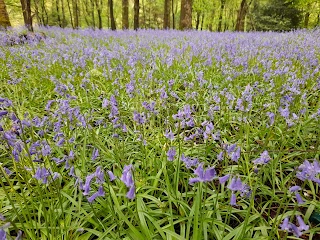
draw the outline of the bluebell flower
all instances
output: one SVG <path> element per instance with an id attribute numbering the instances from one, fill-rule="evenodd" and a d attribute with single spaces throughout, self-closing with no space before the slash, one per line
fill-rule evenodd
<path id="1" fill-rule="evenodd" d="M 203 168 L 204 163 L 200 163 L 196 169 L 195 168 L 194 173 L 198 176 L 195 178 L 190 178 L 189 180 L 189 184 L 193 184 L 197 182 L 208 182 L 213 180 L 216 176 L 216 172 L 214 168 L 214 167 L 207 168 L 205 171 Z"/>
<path id="2" fill-rule="evenodd" d="M 165 134 L 164 134 L 166 138 L 172 141 L 173 141 L 175 137 L 174 138 L 174 133 L 170 130 L 169 132 L 167 129 Z"/>
<path id="3" fill-rule="evenodd" d="M 309 180 L 313 181 L 319 184 L 320 184 L 320 180 L 318 177 L 318 176 L 320 173 L 320 166 L 318 161 L 314 160 L 313 164 L 312 162 L 311 164 L 309 161 L 305 160 L 304 163 L 299 166 L 296 175 L 296 177 L 302 181 Z"/>
<path id="4" fill-rule="evenodd" d="M 175 157 L 176 153 L 176 151 L 174 147 L 172 147 L 168 150 L 167 155 L 168 161 L 173 161 Z"/>
<path id="5" fill-rule="evenodd" d="M 92 153 L 91 161 L 92 159 L 93 161 L 96 160 L 96 159 L 99 155 L 99 150 L 98 149 L 94 149 Z"/>
<path id="6" fill-rule="evenodd" d="M 198 165 L 198 159 L 196 158 L 193 159 L 184 155 L 183 153 L 181 156 L 181 161 L 185 163 L 186 167 L 187 168 L 189 169 L 194 166 Z"/>
<path id="7" fill-rule="evenodd" d="M 2 111 L 0 111 L 0 118 L 8 114 L 8 111 L 4 110 Z"/>
<path id="8" fill-rule="evenodd" d="M 121 178 L 120 178 L 123 183 L 129 188 L 129 191 L 127 193 L 127 198 L 132 199 L 135 197 L 135 187 L 133 179 L 132 170 L 132 166 L 131 164 L 129 165 L 125 165 L 123 171 Z"/>
<path id="9" fill-rule="evenodd" d="M 271 159 L 268 153 L 269 152 L 265 150 L 263 153 L 261 153 L 260 157 L 255 160 L 253 160 L 253 163 L 256 165 L 262 164 L 263 165 L 267 164 Z"/>
<path id="10" fill-rule="evenodd" d="M 111 182 L 115 180 L 116 178 L 112 171 L 108 171 L 108 175 Z"/>
<path id="11" fill-rule="evenodd" d="M 45 184 L 46 184 L 49 176 L 50 176 L 50 172 L 44 167 L 38 167 L 38 168 L 34 176 L 33 177 L 38 180 L 40 180 Z"/>
<path id="12" fill-rule="evenodd" d="M 123 183 L 128 187 L 132 187 L 130 186 L 134 185 L 132 173 L 131 172 L 132 166 L 131 164 L 129 165 L 125 165 L 123 171 L 121 178 L 120 178 Z"/>
<path id="13" fill-rule="evenodd" d="M 300 215 L 297 215 L 296 218 L 299 224 L 298 230 L 301 231 L 305 231 L 309 230 L 309 226 L 305 224 L 303 220 Z"/>
<path id="14" fill-rule="evenodd" d="M 217 156 L 217 160 L 222 161 L 224 156 L 224 151 L 221 151 Z"/>
<path id="15" fill-rule="evenodd" d="M 232 151 L 231 157 L 230 157 L 232 161 L 237 162 L 238 162 L 238 161 L 240 157 L 241 150 L 239 146 L 233 153 Z"/>
<path id="16" fill-rule="evenodd" d="M 280 226 L 282 231 L 287 231 L 294 234 L 296 237 L 300 237 L 302 234 L 300 230 L 299 231 L 298 227 L 293 224 L 294 223 L 289 222 L 289 218 L 287 216 L 283 221 L 283 222 Z"/>
<path id="17" fill-rule="evenodd" d="M 233 192 L 232 192 L 230 200 L 230 205 L 233 206 L 237 206 L 236 201 L 236 194 Z"/>
<path id="18" fill-rule="evenodd" d="M 228 182 L 229 177 L 230 179 L 230 174 L 227 174 L 227 175 L 220 177 L 219 180 L 220 184 L 224 184 L 227 180 Z"/>
<path id="19" fill-rule="evenodd" d="M 135 187 L 136 186 L 132 185 L 126 195 L 128 199 L 132 199 L 131 200 L 135 198 Z"/>
<path id="20" fill-rule="evenodd" d="M 6 237 L 6 233 L 1 227 L 0 230 L 0 240 L 6 240 L 7 238 Z"/>
<path id="21" fill-rule="evenodd" d="M 88 198 L 88 202 L 92 203 L 97 197 L 101 196 L 101 197 L 105 196 L 105 193 L 103 189 L 103 186 L 99 186 L 99 187 L 98 191 L 93 194 L 93 195 Z"/>

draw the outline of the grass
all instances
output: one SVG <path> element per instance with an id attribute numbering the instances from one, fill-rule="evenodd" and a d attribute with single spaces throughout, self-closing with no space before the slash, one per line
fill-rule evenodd
<path id="1" fill-rule="evenodd" d="M 12 240 L 19 235 L 23 239 L 276 239 L 318 239 L 320 230 L 317 218 L 320 212 L 319 195 L 319 154 L 320 84 L 319 64 L 320 58 L 319 29 L 311 31 L 303 30 L 285 33 L 226 33 L 159 31 L 148 30 L 119 32 L 49 28 L 39 30 L 47 36 L 39 41 L 16 43 L 12 39 L 19 39 L 19 32 L 1 33 L 0 54 L 0 113 L 0 150 L 1 190 L 0 199 L 0 233 Z M 266 150 L 269 157 L 262 165 L 253 163 Z M 303 204 L 289 188 L 293 186 L 299 186 Z M 296 217 L 301 216 L 308 229 L 302 229 Z M 174 161 L 168 160 L 168 151 L 175 148 Z M 131 168 L 124 177 L 123 168 L 131 164 Z M 229 179 L 222 184 L 218 179 L 228 175 Z M 287 226 L 283 224 L 285 217 L 292 223 Z M 235 185 L 235 179 L 241 180 L 241 184 Z M 231 197 L 236 197 L 236 203 L 232 204 Z M 109 170 L 117 179 L 111 179 Z M 311 165 L 306 169 L 306 159 Z M 197 179 L 191 185 L 190 179 Z M 92 200 L 94 194 L 99 196 Z"/>

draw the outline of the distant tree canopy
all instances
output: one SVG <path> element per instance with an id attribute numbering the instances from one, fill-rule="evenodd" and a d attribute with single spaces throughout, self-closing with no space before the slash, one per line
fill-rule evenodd
<path id="1" fill-rule="evenodd" d="M 255 2 L 252 10 L 252 14 L 254 17 L 255 30 L 264 31 L 268 30 L 279 31 L 285 31 L 298 28 L 301 22 L 302 18 L 302 12 L 294 3 L 294 1 L 280 0 L 272 0 L 262 4 L 257 1 Z"/>
<path id="2" fill-rule="evenodd" d="M 215 31 L 253 31 L 257 30 L 262 31 L 285 31 L 300 28 L 312 28 L 320 25 L 320 0 L 0 0 L 0 26 L 6 28 L 11 25 L 15 26 L 24 24 L 30 30 L 32 30 L 32 25 L 47 26 L 54 26 L 78 28 L 89 27 L 94 28 L 106 28 L 114 30 L 119 29 L 137 29 L 141 28 L 152 29 L 191 29 Z"/>

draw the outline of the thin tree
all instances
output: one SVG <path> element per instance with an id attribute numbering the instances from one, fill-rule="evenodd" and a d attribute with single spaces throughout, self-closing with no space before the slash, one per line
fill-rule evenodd
<path id="1" fill-rule="evenodd" d="M 28 31 L 33 31 L 32 21 L 31 8 L 31 0 L 20 0 L 23 14 L 24 19 L 24 23 Z"/>
<path id="2" fill-rule="evenodd" d="M 163 28 L 165 29 L 169 29 L 170 27 L 170 0 L 164 0 L 164 17 Z"/>
<path id="3" fill-rule="evenodd" d="M 109 6 L 110 16 L 111 26 L 111 30 L 116 30 L 116 24 L 114 16 L 113 1 L 114 0 L 108 0 Z"/>
<path id="4" fill-rule="evenodd" d="M 188 29 L 192 29 L 192 0 L 181 0 L 181 7 L 180 24 L 180 29 L 183 30 Z"/>
<path id="5" fill-rule="evenodd" d="M 139 0 L 134 0 L 134 30 L 137 30 L 139 27 L 139 11 L 140 9 L 139 4 Z"/>
<path id="6" fill-rule="evenodd" d="M 237 18 L 235 30 L 238 31 L 244 31 L 245 20 L 247 13 L 248 9 L 248 5 L 246 0 L 242 0 L 240 6 L 240 10 L 239 8 Z"/>
<path id="7" fill-rule="evenodd" d="M 129 1 L 127 0 L 122 0 L 122 29 L 129 29 Z"/>
<path id="8" fill-rule="evenodd" d="M 73 8 L 74 24 L 74 28 L 76 28 L 76 30 L 79 26 L 79 7 L 78 0 L 73 0 L 72 4 Z"/>
<path id="9" fill-rule="evenodd" d="M 4 1 L 5 0 L 0 0 L 0 27 L 2 27 L 6 29 L 6 28 L 11 26 L 11 23 L 10 22 L 8 13 L 6 9 L 6 5 Z"/>
<path id="10" fill-rule="evenodd" d="M 222 28 L 222 18 L 225 5 L 225 1 L 227 0 L 221 0 L 220 3 L 220 11 L 219 15 L 218 30 L 217 28 L 218 32 L 221 32 Z"/>

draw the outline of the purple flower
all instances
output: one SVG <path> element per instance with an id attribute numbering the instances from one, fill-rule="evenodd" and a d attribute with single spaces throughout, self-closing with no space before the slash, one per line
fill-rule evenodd
<path id="1" fill-rule="evenodd" d="M 243 187 L 243 184 L 240 178 L 233 177 L 229 186 L 227 187 L 232 191 L 241 191 Z"/>
<path id="2" fill-rule="evenodd" d="M 224 156 L 224 152 L 222 151 L 217 155 L 217 159 L 220 161 L 222 161 Z"/>
<path id="3" fill-rule="evenodd" d="M 296 217 L 299 224 L 298 230 L 301 231 L 305 231 L 309 230 L 309 226 L 305 224 L 303 220 L 300 215 L 297 215 Z"/>
<path id="4" fill-rule="evenodd" d="M 289 188 L 289 190 L 291 193 L 296 192 L 302 189 L 301 188 L 300 186 L 293 186 Z"/>
<path id="5" fill-rule="evenodd" d="M 8 114 L 8 111 L 4 110 L 2 111 L 0 111 L 0 117 L 2 117 Z"/>
<path id="6" fill-rule="evenodd" d="M 133 115 L 135 116 L 133 118 L 135 122 L 139 125 L 141 125 L 145 123 L 146 122 L 146 118 L 144 114 L 145 113 L 141 113 L 141 114 L 135 111 L 134 111 Z"/>
<path id="7" fill-rule="evenodd" d="M 132 173 L 131 172 L 132 166 L 131 164 L 129 165 L 125 165 L 123 171 L 121 178 L 120 178 L 123 183 L 128 187 L 130 187 L 134 185 Z"/>
<path id="8" fill-rule="evenodd" d="M 97 197 L 101 196 L 102 198 L 105 194 L 104 189 L 103 191 L 103 186 L 100 186 L 97 192 L 96 192 L 91 196 L 88 198 L 88 200 L 91 204 Z"/>
<path id="9" fill-rule="evenodd" d="M 237 206 L 236 201 L 236 194 L 233 192 L 232 192 L 230 200 L 230 205 L 233 206 Z"/>
<path id="10" fill-rule="evenodd" d="M 241 150 L 239 146 L 236 151 L 234 151 L 231 155 L 231 160 L 235 162 L 239 162 L 238 161 L 240 157 L 240 154 Z"/>
<path id="11" fill-rule="evenodd" d="M 6 233 L 1 227 L 0 230 L 0 240 L 6 240 L 7 238 L 6 237 Z"/>
<path id="12" fill-rule="evenodd" d="M 93 161 L 96 160 L 96 159 L 99 155 L 99 150 L 98 149 L 94 149 L 92 153 L 91 161 L 92 159 Z"/>
<path id="13" fill-rule="evenodd" d="M 165 137 L 170 140 L 172 140 L 170 141 L 174 140 L 174 135 L 170 129 L 170 131 L 166 130 Z"/>
<path id="14" fill-rule="evenodd" d="M 168 161 L 173 161 L 175 157 L 176 153 L 176 151 L 174 147 L 171 147 L 168 151 L 167 153 Z"/>
<path id="15" fill-rule="evenodd" d="M 211 181 L 215 178 L 216 174 L 214 167 L 207 168 L 205 171 L 203 168 L 204 163 L 200 163 L 196 169 L 195 168 L 194 173 L 198 176 L 195 178 L 190 178 L 189 180 L 189 184 L 193 184 L 197 182 L 207 182 Z"/>
<path id="16" fill-rule="evenodd" d="M 47 183 L 47 179 L 49 175 L 50 177 L 50 172 L 44 167 L 39 167 L 36 172 L 34 176 L 34 178 L 38 180 L 43 180 L 41 181 L 45 184 Z"/>
<path id="17" fill-rule="evenodd" d="M 319 184 L 320 184 L 320 179 L 316 177 L 320 174 L 320 166 L 318 161 L 314 160 L 314 162 L 312 163 L 308 162 L 310 161 L 305 160 L 304 163 L 299 166 L 297 171 L 296 176 L 297 178 L 303 181 L 307 180 L 311 180 Z"/>
<path id="18" fill-rule="evenodd" d="M 300 237 L 302 234 L 300 230 L 299 231 L 298 227 L 293 224 L 294 223 L 289 222 L 289 218 L 287 217 L 282 221 L 284 222 L 280 225 L 281 229 L 281 230 L 286 231 L 293 233 L 296 237 Z"/>
<path id="19" fill-rule="evenodd" d="M 252 162 L 256 165 L 262 164 L 263 165 L 267 164 L 270 160 L 271 159 L 268 153 L 269 152 L 265 150 L 265 151 L 260 155 L 261 156 Z"/>
<path id="20" fill-rule="evenodd" d="M 229 177 L 230 179 L 230 174 L 228 174 L 224 176 L 219 178 L 219 179 L 220 184 L 224 184 L 227 180 L 228 182 Z"/>
<path id="21" fill-rule="evenodd" d="M 185 163 L 186 164 L 186 168 L 190 169 L 192 167 L 198 165 L 198 159 L 196 158 L 193 159 L 184 155 L 183 153 L 181 156 L 181 161 Z"/>
<path id="22" fill-rule="evenodd" d="M 123 183 L 129 188 L 130 188 L 128 192 L 127 193 L 127 198 L 132 199 L 135 197 L 135 187 L 131 170 L 132 170 L 132 166 L 131 164 L 129 165 L 125 165 L 123 171 L 121 178 L 120 178 Z"/>
<path id="23" fill-rule="evenodd" d="M 297 201 L 298 204 L 304 204 L 305 203 L 301 196 L 297 191 L 295 194 Z"/>
<path id="24" fill-rule="evenodd" d="M 111 182 L 115 180 L 116 178 L 112 171 L 108 171 L 108 175 Z"/>
<path id="25" fill-rule="evenodd" d="M 132 185 L 126 195 L 128 199 L 132 200 L 133 199 L 135 198 L 135 187 L 136 186 Z"/>

